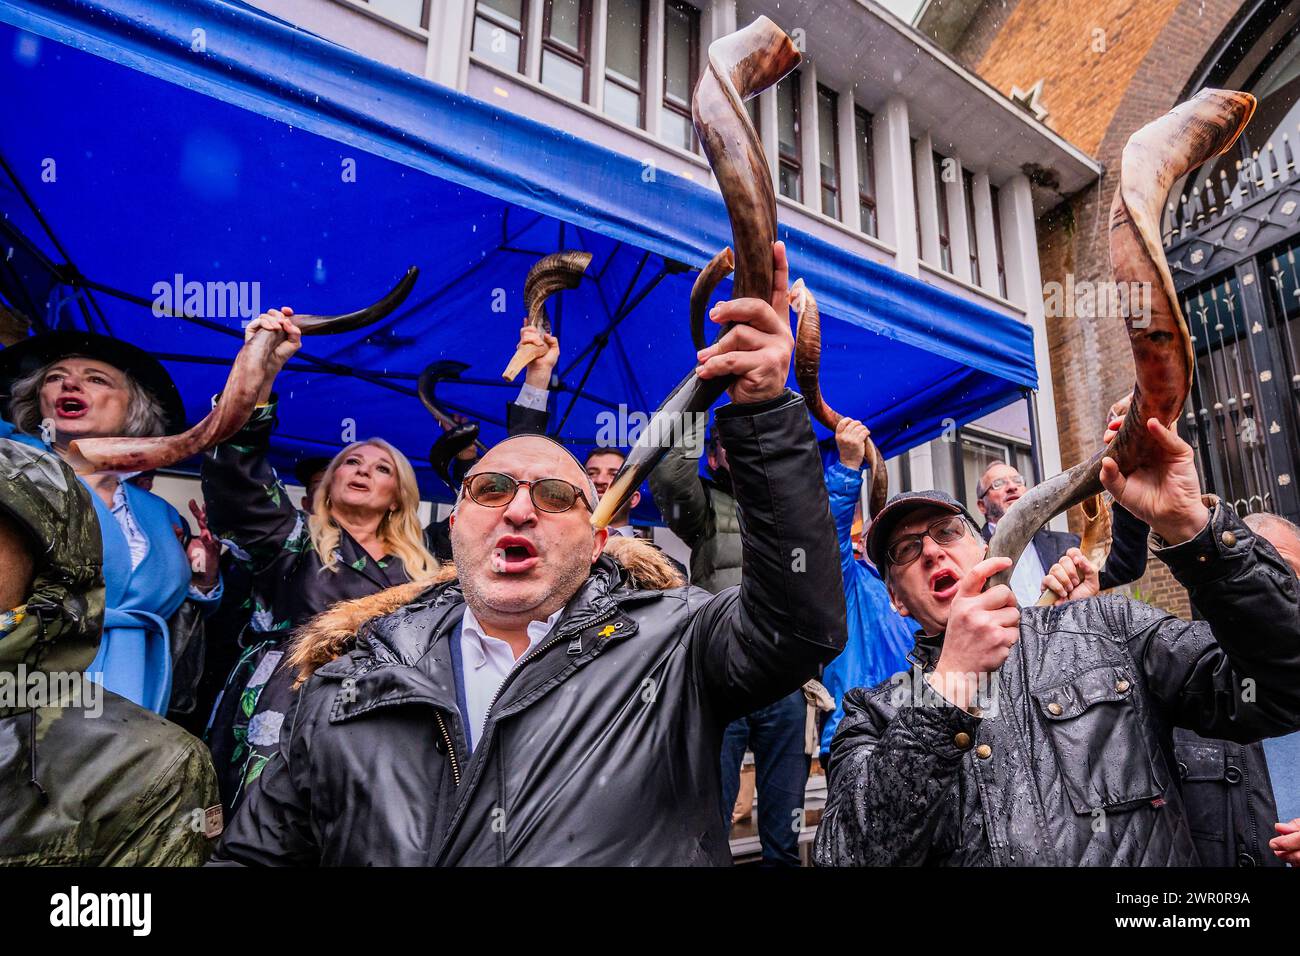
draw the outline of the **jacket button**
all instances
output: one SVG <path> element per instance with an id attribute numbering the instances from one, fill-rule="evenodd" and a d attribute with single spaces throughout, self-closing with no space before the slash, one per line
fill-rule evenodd
<path id="1" fill-rule="evenodd" d="M 1052 702 L 1048 704 L 1047 709 L 1052 716 L 1060 716 L 1064 710 L 1059 703 Z"/>
<path id="2" fill-rule="evenodd" d="M 1221 540 L 1224 546 L 1228 548 L 1236 547 L 1237 539 L 1235 533 L 1231 531 L 1224 531 L 1221 535 Z"/>
<path id="3" fill-rule="evenodd" d="M 965 750 L 971 746 L 972 740 L 969 734 L 965 732 L 958 732 L 953 739 L 954 744 L 958 749 Z"/>
<path id="4" fill-rule="evenodd" d="M 1257 865 L 1256 860 L 1248 853 L 1244 851 L 1239 853 L 1236 861 L 1238 867 L 1253 867 Z"/>
<path id="5" fill-rule="evenodd" d="M 1178 772 L 1181 780 L 1187 780 L 1189 773 L 1189 769 L 1187 764 L 1180 761 L 1177 765 Z"/>
<path id="6" fill-rule="evenodd" d="M 1121 694 L 1127 693 L 1130 687 L 1130 683 L 1126 680 L 1122 679 L 1116 683 L 1116 691 Z"/>
<path id="7" fill-rule="evenodd" d="M 986 744 L 980 744 L 975 750 L 976 755 L 981 759 L 986 760 L 990 758 L 992 754 L 992 748 Z"/>
<path id="8" fill-rule="evenodd" d="M 1230 784 L 1238 784 L 1242 779 L 1242 773 L 1240 769 L 1234 766 L 1228 766 L 1224 773 L 1224 779 Z"/>

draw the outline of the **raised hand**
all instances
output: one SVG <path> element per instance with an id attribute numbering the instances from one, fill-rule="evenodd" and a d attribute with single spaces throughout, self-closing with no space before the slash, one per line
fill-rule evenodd
<path id="1" fill-rule="evenodd" d="M 549 387 L 553 371 L 558 362 L 560 351 L 557 337 L 531 325 L 525 324 L 521 330 L 518 347 L 530 346 L 545 351 L 527 364 L 525 381 L 530 386 L 543 390 Z"/>
<path id="2" fill-rule="evenodd" d="M 719 341 L 697 353 L 697 374 L 702 380 L 723 376 L 737 376 L 727 391 L 734 403 L 750 404 L 769 400 L 781 394 L 788 378 L 794 339 L 789 318 L 788 276 L 789 272 L 784 242 L 773 243 L 774 271 L 772 300 L 768 303 L 751 297 L 716 304 L 708 316 L 716 324 L 735 324 Z"/>
<path id="3" fill-rule="evenodd" d="M 870 434 L 869 429 L 858 420 L 845 417 L 840 420 L 836 428 L 835 437 L 841 464 L 850 469 L 857 470 L 862 466 L 866 452 L 866 443 Z"/>
<path id="4" fill-rule="evenodd" d="M 1174 428 L 1165 428 L 1157 418 L 1151 418 L 1145 423 L 1150 436 L 1153 461 L 1126 476 L 1120 473 L 1117 463 L 1110 457 L 1103 458 L 1100 476 L 1101 482 L 1117 502 L 1135 517 L 1145 522 L 1169 545 L 1181 543 L 1195 536 L 1209 521 L 1209 511 L 1202 501 L 1200 483 L 1191 446 L 1181 439 Z"/>
<path id="5" fill-rule="evenodd" d="M 270 355 L 265 368 L 265 377 L 258 395 L 258 404 L 265 404 L 269 399 L 275 378 L 288 361 L 301 347 L 301 330 L 291 319 L 294 310 L 286 306 L 281 309 L 273 309 L 261 314 L 245 328 L 245 344 L 250 343 L 257 332 L 262 331 L 283 336 Z"/>
<path id="6" fill-rule="evenodd" d="M 205 510 L 193 498 L 189 502 L 189 510 L 196 520 L 200 532 L 190 539 L 186 549 L 192 572 L 192 583 L 200 590 L 204 592 L 210 591 L 218 582 L 221 542 L 212 535 L 207 523 Z"/>
<path id="7" fill-rule="evenodd" d="M 979 675 L 993 673 L 1004 663 L 1019 636 L 1020 611 L 1011 588 L 1004 584 L 983 590 L 990 577 L 1011 567 L 1011 558 L 995 557 L 982 560 L 963 576 L 951 604 L 941 654 L 929 679 L 932 686 L 957 707 L 967 710 L 977 695 Z"/>
<path id="8" fill-rule="evenodd" d="M 1099 594 L 1099 573 L 1079 548 L 1070 548 L 1062 558 L 1050 568 L 1042 581 L 1042 589 L 1052 592 L 1061 602 L 1084 599 Z"/>

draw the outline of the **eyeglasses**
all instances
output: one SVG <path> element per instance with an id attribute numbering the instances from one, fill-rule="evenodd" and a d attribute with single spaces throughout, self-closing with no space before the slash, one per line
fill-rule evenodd
<path id="1" fill-rule="evenodd" d="M 1021 487 L 1028 487 L 1025 480 L 1020 474 L 996 479 L 990 483 L 985 492 L 985 496 L 990 491 L 999 489 L 1013 483 Z"/>
<path id="2" fill-rule="evenodd" d="M 532 504 L 540 511 L 550 513 L 566 513 L 580 500 L 590 512 L 592 507 L 581 489 L 566 480 L 558 478 L 543 478 L 530 481 L 519 480 L 507 474 L 491 472 L 479 472 L 467 477 L 462 486 L 466 494 L 475 502 L 486 507 L 499 508 L 507 507 L 514 499 L 520 486 L 527 486 Z"/>
<path id="3" fill-rule="evenodd" d="M 923 539 L 928 536 L 939 546 L 951 545 L 962 538 L 967 532 L 967 522 L 961 515 L 953 515 L 933 521 L 924 532 L 902 535 L 887 547 L 886 554 L 893 566 L 898 567 L 906 566 L 919 558 L 923 550 Z"/>

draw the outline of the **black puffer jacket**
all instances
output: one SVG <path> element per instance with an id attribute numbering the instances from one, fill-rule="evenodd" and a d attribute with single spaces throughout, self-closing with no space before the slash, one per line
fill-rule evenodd
<path id="1" fill-rule="evenodd" d="M 716 596 L 692 586 L 663 591 L 633 588 L 623 568 L 606 555 L 567 606 L 552 634 L 517 666 L 500 690 L 472 755 L 467 754 L 449 649 L 465 609 L 457 582 L 431 588 L 409 605 L 364 627 L 356 650 L 318 669 L 300 693 L 296 713 L 281 736 L 281 745 L 226 832 L 220 856 L 244 863 L 452 865 L 710 865 L 730 862 L 727 838 L 720 815 L 720 743 L 727 723 L 795 690 L 843 648 L 845 615 L 837 550 L 824 485 L 806 479 L 819 473 L 820 457 L 803 400 L 789 392 L 767 404 L 722 408 L 717 417 L 745 515 L 745 582 Z"/>
<path id="2" fill-rule="evenodd" d="M 1154 552 L 1168 565 L 1207 620 L 1191 624 L 1144 604 L 1114 595 L 1022 612 L 1019 640 L 996 677 L 996 711 L 978 717 L 911 689 L 921 680 L 916 671 L 898 675 L 873 690 L 857 689 L 845 696 L 845 716 L 832 742 L 829 796 L 814 847 L 819 865 L 1194 865 L 1199 861 L 1180 792 L 1172 741 L 1173 726 L 1189 727 L 1202 735 L 1247 742 L 1300 728 L 1300 588 L 1288 565 L 1229 510 L 1214 502 L 1209 526 L 1191 541 Z M 937 657 L 938 646 L 920 643 L 915 653 L 928 663 Z"/>

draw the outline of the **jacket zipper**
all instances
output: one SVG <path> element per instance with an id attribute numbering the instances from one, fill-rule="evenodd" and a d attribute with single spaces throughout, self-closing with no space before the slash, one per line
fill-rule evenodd
<path id="1" fill-rule="evenodd" d="M 455 753 L 451 737 L 447 729 L 441 712 L 435 709 L 434 714 L 443 739 L 446 745 L 452 772 L 454 786 L 459 788 L 460 780 L 460 771 L 457 757 Z"/>
<path id="2" fill-rule="evenodd" d="M 576 634 L 617 615 L 618 609 L 616 605 L 608 610 L 576 627 L 566 628 L 560 630 L 555 637 L 540 645 L 520 659 L 507 677 L 498 688 L 491 699 L 485 713 L 490 714 L 495 703 L 514 675 L 519 672 L 526 663 L 556 644 L 564 640 L 571 634 Z"/>

